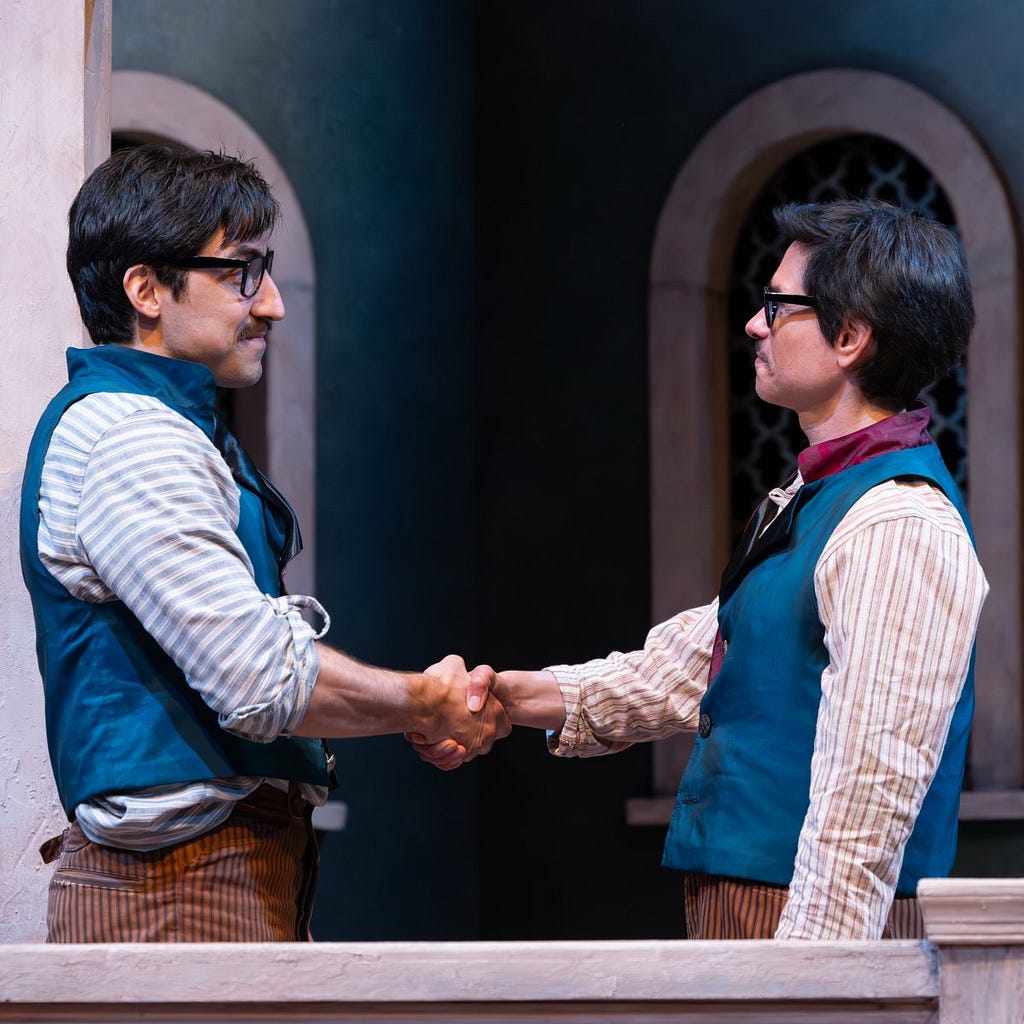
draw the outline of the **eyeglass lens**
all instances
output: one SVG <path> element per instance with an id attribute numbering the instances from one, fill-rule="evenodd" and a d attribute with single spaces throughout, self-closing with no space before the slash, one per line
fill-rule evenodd
<path id="1" fill-rule="evenodd" d="M 259 290 L 265 273 L 271 270 L 273 259 L 273 251 L 269 250 L 265 255 L 258 255 L 251 258 L 245 270 L 241 290 L 244 297 L 249 298 L 254 296 Z"/>

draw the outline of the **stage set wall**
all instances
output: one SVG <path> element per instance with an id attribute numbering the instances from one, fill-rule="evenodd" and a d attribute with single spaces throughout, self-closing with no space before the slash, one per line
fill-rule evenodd
<path id="1" fill-rule="evenodd" d="M 179 78 L 214 95 L 247 120 L 275 154 L 297 193 L 311 235 L 316 265 L 317 379 L 317 482 L 318 594 L 334 620 L 328 640 L 364 661 L 420 670 L 450 651 L 474 647 L 474 566 L 472 280 L 472 21 L 469 5 L 448 2 L 442 19 L 429 4 L 286 2 L 166 4 L 132 0 L 114 5 L 114 70 L 144 70 Z M 422 764 L 400 737 L 335 743 L 348 825 L 324 837 L 320 906 L 314 932 L 320 938 L 453 938 L 478 934 L 476 771 L 445 775 Z"/>
<path id="2" fill-rule="evenodd" d="M 705 133 L 746 95 L 782 77 L 822 67 L 886 71 L 929 92 L 971 126 L 1004 174 L 1017 210 L 1024 196 L 1024 110 L 1005 99 L 1024 88 L 1024 13 L 1013 4 L 866 0 L 857 6 L 799 0 L 770 10 L 749 0 L 564 0 L 379 0 L 223 3 L 114 0 L 113 68 L 159 72 L 189 82 L 233 107 L 270 146 L 296 190 L 312 236 L 317 274 L 317 573 L 319 594 L 335 619 L 329 640 L 363 660 L 418 669 L 450 650 L 506 668 L 577 661 L 640 645 L 651 622 L 647 352 L 649 264 L 657 219 L 679 168 Z M 625 825 L 625 800 L 651 792 L 651 756 L 645 747 L 588 763 L 549 758 L 541 734 L 521 729 L 485 759 L 447 776 L 422 766 L 398 737 L 337 743 L 347 828 L 326 836 L 316 934 L 323 939 L 564 938 L 677 937 L 682 934 L 680 878 L 659 867 L 663 829 Z M 975 874 L 1024 874 L 1024 834 L 1017 824 L 965 825 L 957 871 Z"/>

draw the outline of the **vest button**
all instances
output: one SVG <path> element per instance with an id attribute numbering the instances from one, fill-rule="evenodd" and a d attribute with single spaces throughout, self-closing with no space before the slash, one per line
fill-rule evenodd
<path id="1" fill-rule="evenodd" d="M 704 713 L 700 715 L 698 726 L 698 732 L 701 738 L 707 738 L 712 730 L 713 725 L 711 717 L 708 714 Z"/>

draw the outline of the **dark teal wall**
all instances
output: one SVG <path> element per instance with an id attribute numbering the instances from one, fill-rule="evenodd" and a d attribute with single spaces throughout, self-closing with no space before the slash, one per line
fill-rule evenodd
<path id="1" fill-rule="evenodd" d="M 972 126 L 1002 169 L 1018 209 L 1024 197 L 1023 8 L 1010 0 L 863 0 L 859 3 L 799 0 L 773 6 L 751 0 L 255 0 L 248 2 L 115 0 L 114 67 L 154 70 L 193 82 L 241 112 L 272 148 L 295 186 L 312 231 L 318 271 L 319 594 L 335 616 L 331 641 L 370 661 L 418 668 L 450 648 L 507 667 L 579 660 L 640 645 L 649 624 L 646 278 L 655 223 L 675 174 L 701 136 L 742 97 L 780 77 L 822 67 L 868 68 L 894 74 L 930 92 Z M 338 748 L 351 815 L 347 831 L 328 838 L 317 932 L 321 938 L 584 937 L 679 935 L 680 879 L 659 868 L 661 829 L 624 826 L 624 799 L 648 792 L 651 760 L 645 748 L 585 764 L 547 758 L 539 735 L 523 731 L 479 764 L 445 776 L 420 767 L 400 740 L 348 741 Z M 1018 829 L 969 827 L 958 869 L 988 873 L 1007 857 L 1024 873 Z"/>
<path id="2" fill-rule="evenodd" d="M 247 2 L 115 0 L 113 33 L 114 67 L 160 72 L 193 83 L 231 106 L 250 123 L 277 156 L 298 195 L 312 235 L 317 271 L 318 524 L 319 594 L 335 620 L 329 639 L 359 658 L 396 667 L 420 669 L 453 649 L 474 653 L 473 354 L 472 340 L 473 48 L 471 6 L 462 0 Z M 400 738 L 336 743 L 349 827 L 325 840 L 323 877 L 314 932 L 322 938 L 470 938 L 478 933 L 476 769 L 446 776 L 422 765 Z"/>

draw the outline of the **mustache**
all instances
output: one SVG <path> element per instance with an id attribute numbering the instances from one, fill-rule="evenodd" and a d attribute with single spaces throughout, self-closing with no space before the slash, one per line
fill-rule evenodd
<path id="1" fill-rule="evenodd" d="M 258 337 L 269 338 L 273 328 L 273 321 L 263 318 L 251 318 L 249 323 L 239 332 L 239 338 L 244 340 L 249 338 Z"/>

